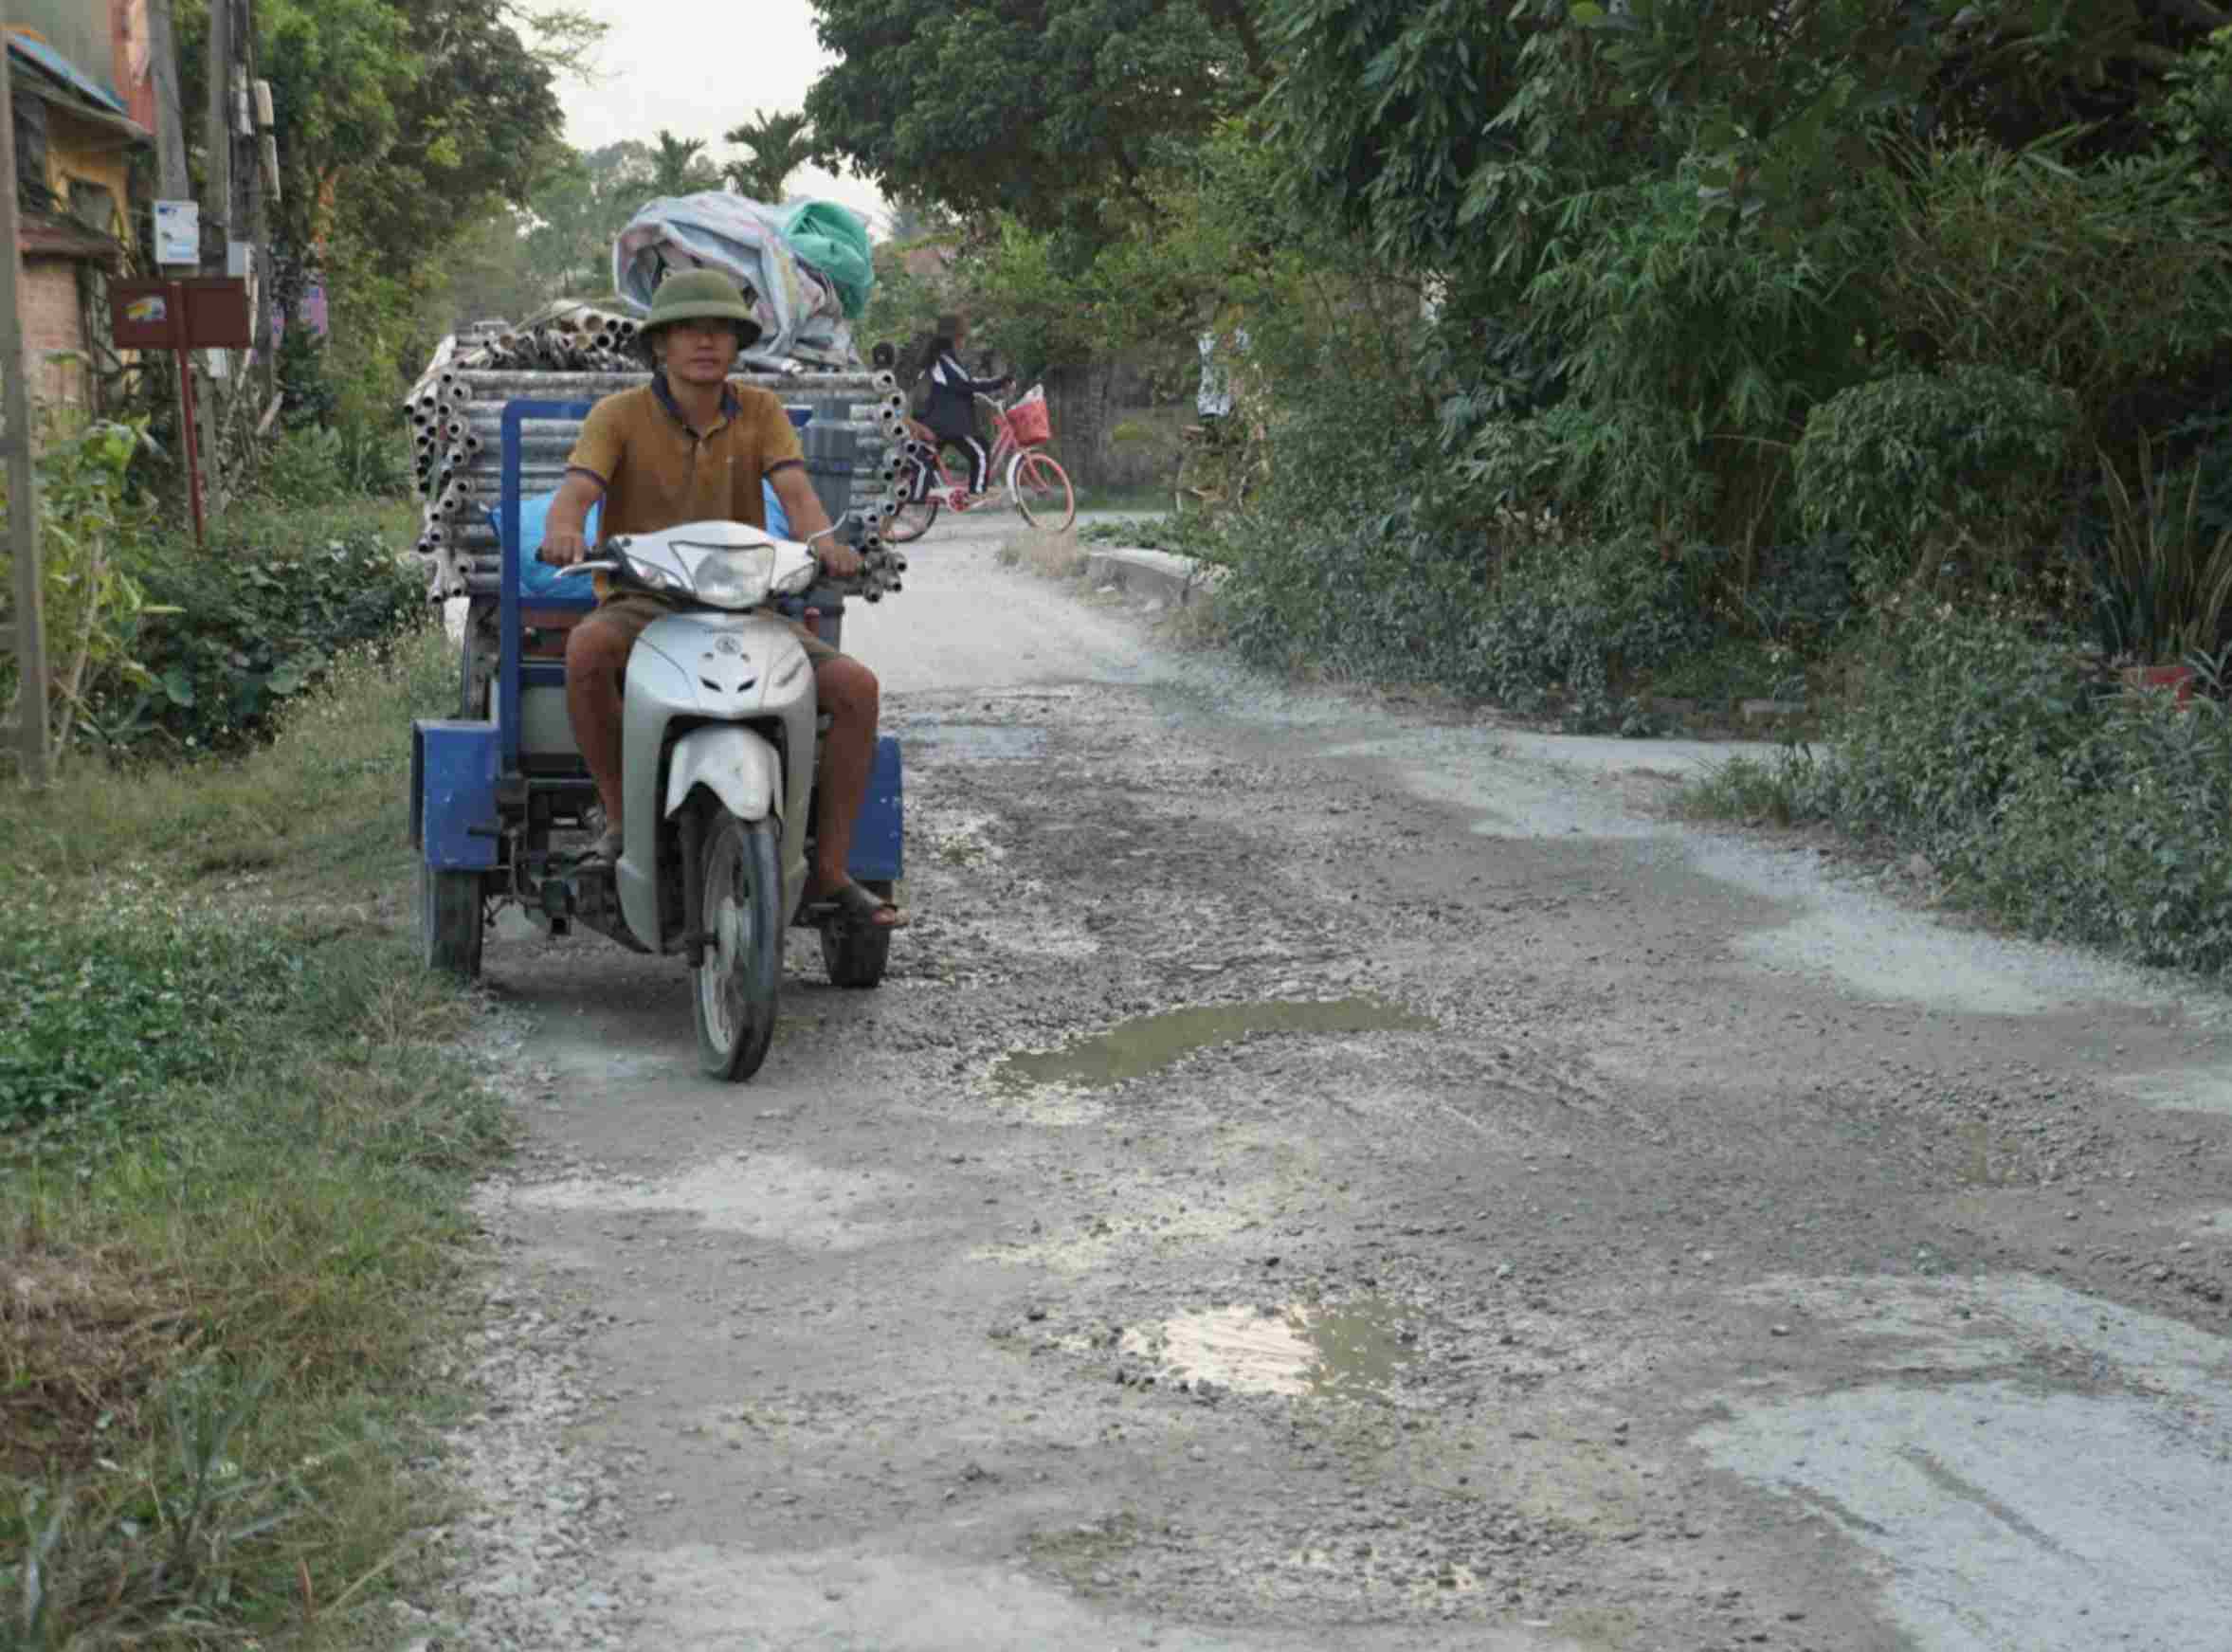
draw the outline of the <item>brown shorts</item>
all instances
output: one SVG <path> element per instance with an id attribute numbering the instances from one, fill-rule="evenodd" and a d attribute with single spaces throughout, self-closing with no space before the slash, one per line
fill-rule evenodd
<path id="1" fill-rule="evenodd" d="M 584 623 L 623 632 L 630 648 L 654 621 L 679 611 L 672 606 L 654 596 L 637 592 L 626 592 L 604 599 Z M 809 662 L 816 668 L 842 656 L 840 651 L 826 643 L 798 622 L 789 622 L 800 640 Z"/>

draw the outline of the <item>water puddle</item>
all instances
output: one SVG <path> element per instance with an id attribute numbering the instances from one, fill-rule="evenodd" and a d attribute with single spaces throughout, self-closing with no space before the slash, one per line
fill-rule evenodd
<path id="1" fill-rule="evenodd" d="M 1416 1352 L 1413 1322 L 1398 1305 L 1366 1297 L 1334 1307 L 1291 1304 L 1271 1311 L 1246 1306 L 1206 1310 L 1175 1316 L 1152 1327 L 1126 1332 L 1122 1346 L 1136 1356 L 1156 1358 L 1179 1377 L 1243 1391 L 1326 1398 L 1386 1392 Z"/>
<path id="2" fill-rule="evenodd" d="M 1435 1022 L 1373 997 L 1356 996 L 1333 1000 L 1279 1000 L 1184 1008 L 1134 1019 L 1095 1037 L 1054 1051 L 1010 1053 L 994 1068 L 994 1085 L 1012 1094 L 1043 1085 L 1110 1086 L 1153 1073 L 1196 1051 L 1239 1041 L 1252 1034 L 1337 1035 L 1383 1031 L 1432 1031 Z"/>

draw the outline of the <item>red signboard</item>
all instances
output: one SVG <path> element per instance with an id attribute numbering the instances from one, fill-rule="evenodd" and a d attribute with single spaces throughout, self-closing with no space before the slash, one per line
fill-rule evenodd
<path id="1" fill-rule="evenodd" d="M 113 338 L 117 347 L 142 349 L 247 349 L 253 344 L 250 306 L 245 279 L 225 277 L 197 277 L 175 281 L 147 280 L 118 281 L 111 283 Z"/>
<path id="2" fill-rule="evenodd" d="M 188 353 L 195 349 L 246 349 L 253 343 L 246 282 L 240 277 L 195 277 L 173 281 L 145 280 L 112 281 L 112 341 L 120 349 L 170 350 L 177 354 L 180 389 L 181 436 L 187 463 L 190 499 L 197 542 L 203 538 L 204 525 L 194 416 L 194 397 Z"/>
<path id="3" fill-rule="evenodd" d="M 188 277 L 178 283 L 185 292 L 187 341 L 191 348 L 249 349 L 254 344 L 247 281 L 240 277 Z"/>

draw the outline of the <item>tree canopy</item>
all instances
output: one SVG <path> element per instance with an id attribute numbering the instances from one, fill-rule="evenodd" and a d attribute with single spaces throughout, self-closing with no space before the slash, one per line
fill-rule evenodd
<path id="1" fill-rule="evenodd" d="M 870 178 L 888 194 L 926 197 L 968 217 L 1005 212 L 1036 228 L 1090 224 L 1109 198 L 1147 204 L 1156 171 L 1184 157 L 1220 118 L 1248 104 L 1267 80 L 1268 63 L 1255 27 L 1251 0 L 814 0 L 821 42 L 840 59 L 807 94 L 814 158 Z"/>
<path id="2" fill-rule="evenodd" d="M 533 221 L 522 241 L 529 268 L 549 296 L 603 291 L 609 283 L 613 242 L 638 209 L 656 194 L 654 152 L 644 142 L 626 140 L 586 153 L 568 150 L 527 204 Z"/>
<path id="3" fill-rule="evenodd" d="M 1266 108 L 1298 203 L 1370 237 L 1388 257 L 1443 270 L 1477 259 L 1485 242 L 1506 264 L 1548 235 L 1556 204 L 1583 190 L 1692 158 L 1707 164 L 1703 184 L 1727 209 L 1750 215 L 1770 207 L 1821 222 L 1887 137 L 1979 137 L 2015 149 L 2062 134 L 2065 153 L 2083 159 L 2141 151 L 2154 141 L 2150 118 L 2210 31 L 2232 23 L 2232 13 L 2210 0 L 1729 0 L 1707 8 L 1670 0 L 1523 0 L 1508 8 L 1448 0 L 1263 0 L 1264 27 L 1281 68 Z"/>
<path id="4" fill-rule="evenodd" d="M 499 201 L 521 205 L 549 161 L 563 123 L 553 82 L 583 36 L 562 31 L 553 44 L 531 44 L 520 33 L 529 16 L 500 0 L 267 0 L 260 9 L 260 64 L 272 85 L 282 172 L 274 240 L 300 260 L 338 229 L 354 239 L 384 276 L 403 277 Z M 207 9 L 179 16 L 182 63 L 200 62 L 195 36 L 206 37 Z"/>

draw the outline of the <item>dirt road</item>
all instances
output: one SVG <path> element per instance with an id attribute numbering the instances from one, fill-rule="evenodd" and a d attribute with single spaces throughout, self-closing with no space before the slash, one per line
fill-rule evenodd
<path id="1" fill-rule="evenodd" d="M 458 1438 L 456 1471 L 489 1505 L 452 1531 L 465 1572 L 410 1628 L 429 1646 L 690 1648 L 1811 1648 L 1818 1652 L 2203 1652 L 2232 1646 L 2231 1055 L 2222 997 L 1951 926 L 1794 848 L 1694 832 L 1663 818 L 1652 745 L 1567 752 L 1351 698 L 1288 691 L 1162 648 L 1139 613 L 995 564 L 991 541 L 938 528 L 903 595 L 849 622 L 908 753 L 910 929 L 880 992 L 834 991 L 801 941 L 769 1066 L 741 1090 L 699 1080 L 680 968 L 590 940 L 494 939 L 491 1070 L 516 1096 L 532 1149 L 485 1203 L 500 1258 L 485 1340 L 462 1350 L 491 1404 Z"/>

